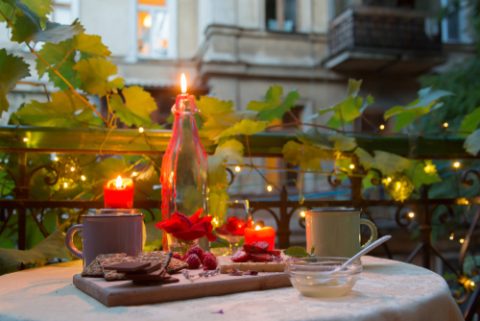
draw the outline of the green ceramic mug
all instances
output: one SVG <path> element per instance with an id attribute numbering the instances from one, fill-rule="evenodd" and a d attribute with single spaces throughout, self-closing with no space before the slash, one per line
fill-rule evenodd
<path id="1" fill-rule="evenodd" d="M 306 222 L 306 234 L 307 252 L 313 251 L 314 255 L 321 256 L 349 257 L 352 256 L 365 246 L 377 239 L 378 234 L 375 224 L 369 220 L 360 217 L 360 210 L 349 208 L 323 208 L 325 209 L 311 210 L 306 212 L 305 220 Z M 360 225 L 364 225 L 368 227 L 370 231 L 370 238 L 364 245 L 360 244 Z"/>

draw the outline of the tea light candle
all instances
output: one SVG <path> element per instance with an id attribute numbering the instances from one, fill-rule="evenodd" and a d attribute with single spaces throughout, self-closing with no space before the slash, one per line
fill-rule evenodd
<path id="1" fill-rule="evenodd" d="M 254 226 L 256 227 L 249 228 L 245 228 L 244 236 L 245 244 L 251 244 L 255 242 L 262 241 L 269 243 L 269 250 L 273 250 L 275 246 L 275 239 L 276 233 L 273 227 L 267 226 L 263 227 L 259 225 Z"/>
<path id="2" fill-rule="evenodd" d="M 104 187 L 104 207 L 109 208 L 133 208 L 133 201 L 134 189 L 133 180 L 129 178 L 123 178 L 119 175 L 116 179 L 113 179 L 107 182 L 107 183 Z"/>

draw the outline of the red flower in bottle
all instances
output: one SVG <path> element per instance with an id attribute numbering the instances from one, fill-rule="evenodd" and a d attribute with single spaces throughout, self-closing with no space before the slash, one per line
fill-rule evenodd
<path id="1" fill-rule="evenodd" d="M 201 208 L 190 217 L 178 212 L 173 213 L 171 217 L 164 221 L 158 222 L 155 226 L 160 229 L 164 230 L 166 233 L 170 233 L 175 238 L 185 242 L 189 242 L 200 238 L 206 236 L 209 241 L 214 241 L 217 237 L 212 233 L 213 227 L 211 223 L 212 217 L 209 215 L 202 217 L 200 217 L 203 211 Z"/>

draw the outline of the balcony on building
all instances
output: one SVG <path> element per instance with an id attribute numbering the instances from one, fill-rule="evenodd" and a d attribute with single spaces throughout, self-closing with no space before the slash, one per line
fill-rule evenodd
<path id="1" fill-rule="evenodd" d="M 323 63 L 326 68 L 339 72 L 352 74 L 369 72 L 374 73 L 413 75 L 424 72 L 445 61 L 442 51 L 442 41 L 441 26 L 435 11 L 435 4 L 428 1 L 369 1 L 365 0 L 358 4 L 359 1 L 339 1 L 334 8 L 333 19 L 330 23 L 328 37 L 329 53 Z"/>

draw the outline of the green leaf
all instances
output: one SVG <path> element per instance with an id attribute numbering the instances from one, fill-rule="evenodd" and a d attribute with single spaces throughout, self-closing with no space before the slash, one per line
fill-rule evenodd
<path id="1" fill-rule="evenodd" d="M 418 94 L 420 97 L 406 106 L 395 106 L 387 110 L 384 114 L 384 119 L 387 120 L 395 116 L 394 130 L 398 131 L 414 122 L 418 118 L 428 113 L 432 110 L 442 107 L 442 103 L 436 103 L 439 99 L 453 94 L 449 92 L 441 90 L 434 90 L 430 88 L 422 88 Z"/>
<path id="2" fill-rule="evenodd" d="M 436 171 L 436 169 L 431 171 L 425 169 L 427 165 L 434 166 L 431 161 L 422 162 L 424 161 L 412 161 L 412 166 L 406 170 L 406 174 L 410 180 L 413 184 L 416 190 L 419 190 L 421 186 L 426 185 L 430 185 L 436 183 L 441 182 L 441 178 Z"/>
<path id="3" fill-rule="evenodd" d="M 358 147 L 358 148 L 355 149 L 354 153 L 358 158 L 359 162 L 365 170 L 369 170 L 372 166 L 374 163 L 374 157 L 372 157 L 372 155 L 363 149 Z"/>
<path id="4" fill-rule="evenodd" d="M 6 21 L 5 17 L 9 20 L 14 23 L 15 21 L 15 10 L 16 12 L 14 1 L 12 0 L 8 0 L 0 2 L 0 22 L 2 22 Z"/>
<path id="5" fill-rule="evenodd" d="M 12 272 L 19 270 L 23 266 L 31 267 L 45 265 L 50 259 L 59 258 L 69 258 L 69 255 L 64 244 L 65 240 L 65 236 L 63 232 L 59 230 L 57 230 L 33 248 L 29 250 L 4 249 L 0 249 L 0 274 Z"/>
<path id="6" fill-rule="evenodd" d="M 467 137 L 464 143 L 464 147 L 467 152 L 475 156 L 477 155 L 480 150 L 480 129 L 478 129 L 471 134 Z"/>
<path id="7" fill-rule="evenodd" d="M 235 113 L 234 107 L 232 101 L 223 101 L 213 97 L 203 96 L 196 102 L 203 122 L 201 129 L 201 135 L 214 140 L 225 130 L 229 128 L 242 119 L 239 115 Z"/>
<path id="8" fill-rule="evenodd" d="M 143 90 L 143 88 L 136 86 L 132 86 L 122 90 L 122 94 L 125 100 L 124 103 L 119 94 L 112 95 L 110 98 L 110 104 L 112 109 L 122 122 L 129 126 L 133 126 L 131 125 L 149 127 L 153 124 L 149 115 L 158 108 L 154 100 L 149 93 Z"/>
<path id="9" fill-rule="evenodd" d="M 299 258 L 306 257 L 309 255 L 305 248 L 300 246 L 291 246 L 284 251 L 284 254 L 291 257 L 295 257 Z"/>
<path id="10" fill-rule="evenodd" d="M 80 84 L 80 80 L 74 67 L 76 63 L 75 58 L 75 49 L 73 40 L 69 39 L 56 44 L 50 43 L 45 43 L 42 48 L 38 53 L 43 59 L 37 59 L 36 68 L 40 77 L 46 72 L 48 73 L 50 81 L 52 81 L 56 87 L 62 90 L 66 90 L 70 88 L 68 86 L 53 70 L 55 67 L 61 75 L 75 88 L 79 88 Z"/>
<path id="11" fill-rule="evenodd" d="M 269 122 L 263 121 L 257 121 L 248 119 L 244 119 L 237 123 L 236 123 L 231 127 L 223 131 L 218 135 L 217 139 L 222 138 L 239 135 L 252 135 L 261 132 L 265 130 Z"/>
<path id="12" fill-rule="evenodd" d="M 83 33 L 77 34 L 74 39 L 75 47 L 78 51 L 91 56 L 98 56 L 105 57 L 110 56 L 111 53 L 106 45 L 104 45 L 102 41 L 100 36 L 96 35 L 90 35 Z"/>
<path id="13" fill-rule="evenodd" d="M 374 151 L 375 155 L 374 160 L 372 167 L 376 168 L 381 171 L 385 175 L 392 175 L 398 172 L 402 172 L 407 169 L 412 165 L 410 160 L 394 154 L 376 150 L 378 151 Z"/>
<path id="14" fill-rule="evenodd" d="M 46 28 L 43 30 L 39 31 L 33 35 L 32 40 L 36 42 L 43 42 L 58 43 L 71 38 L 85 31 L 84 27 L 76 20 L 70 25 L 64 25 L 56 23 L 48 22 Z"/>
<path id="15" fill-rule="evenodd" d="M 294 141 L 288 141 L 284 146 L 282 150 L 284 157 L 285 161 L 293 165 L 298 165 L 303 170 L 322 170 L 321 161 L 325 159 L 329 156 L 328 152 L 316 146 L 309 144 L 301 144 Z"/>
<path id="16" fill-rule="evenodd" d="M 40 18 L 46 18 L 48 14 L 52 12 L 53 9 L 52 4 L 52 0 L 19 0 L 26 6 L 34 13 Z"/>
<path id="17" fill-rule="evenodd" d="M 359 94 L 362 83 L 362 80 L 349 79 L 348 83 L 348 87 L 347 92 L 348 96 L 351 96 L 355 97 Z"/>
<path id="18" fill-rule="evenodd" d="M 224 222 L 226 214 L 228 209 L 229 195 L 225 189 L 211 189 L 208 195 L 209 195 L 208 202 L 209 214 L 216 218 L 220 223 Z"/>
<path id="19" fill-rule="evenodd" d="M 283 90 L 282 86 L 275 85 L 270 87 L 266 94 L 264 101 L 251 101 L 247 106 L 247 110 L 258 111 L 257 119 L 265 121 L 271 121 L 275 119 L 282 119 L 283 115 L 294 107 L 296 102 L 300 97 L 297 91 L 293 91 L 287 94 L 284 100 L 282 100 Z"/>
<path id="20" fill-rule="evenodd" d="M 214 156 L 221 158 L 223 163 L 225 163 L 229 161 L 237 163 L 242 163 L 243 161 L 244 147 L 242 143 L 235 139 L 230 139 L 223 142 L 217 146 Z"/>
<path id="21" fill-rule="evenodd" d="M 21 10 L 16 10 L 16 18 L 13 24 L 13 28 L 11 28 L 11 40 L 19 43 L 32 41 L 33 36 L 37 33 L 41 31 L 40 21 L 37 16 L 30 12 L 27 7 L 26 12 Z"/>
<path id="22" fill-rule="evenodd" d="M 330 140 L 334 142 L 334 148 L 339 151 L 346 152 L 354 150 L 357 146 L 356 139 L 353 137 L 349 137 L 344 135 L 338 134 L 333 136 L 332 137 L 331 135 Z"/>
<path id="23" fill-rule="evenodd" d="M 76 70 L 81 81 L 81 88 L 92 95 L 104 96 L 112 90 L 118 88 L 117 84 L 110 82 L 109 78 L 113 76 L 117 73 L 117 68 L 115 64 L 103 58 L 99 58 L 95 57 L 79 61 L 74 67 L 74 70 Z"/>
<path id="24" fill-rule="evenodd" d="M 229 160 L 240 164 L 243 160 L 243 155 L 244 149 L 243 145 L 238 141 L 234 139 L 230 139 L 218 145 L 216 149 L 214 154 L 208 158 L 208 184 L 210 189 L 226 189 L 228 186 L 228 182 L 226 168 L 226 164 Z"/>
<path id="25" fill-rule="evenodd" d="M 480 107 L 478 107 L 475 109 L 470 113 L 465 116 L 460 126 L 459 131 L 463 133 L 471 133 L 479 126 L 480 122 Z"/>
<path id="26" fill-rule="evenodd" d="M 39 102 L 35 100 L 32 101 L 20 108 L 16 114 L 20 119 L 22 124 L 51 127 L 87 127 L 90 125 L 98 124 L 98 120 L 93 113 L 78 97 L 68 91 L 66 92 L 56 92 L 51 95 L 51 102 Z"/>
<path id="27" fill-rule="evenodd" d="M 9 105 L 7 98 L 7 93 L 13 88 L 14 88 L 17 82 L 24 77 L 29 76 L 29 71 L 28 64 L 24 62 L 22 58 L 12 55 L 8 54 L 5 49 L 0 49 L 0 113 L 7 110 Z"/>

